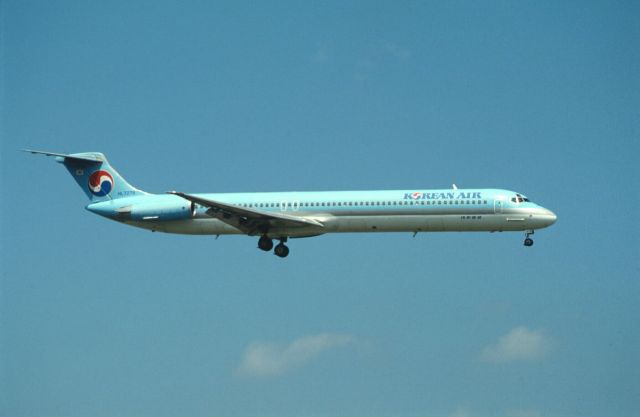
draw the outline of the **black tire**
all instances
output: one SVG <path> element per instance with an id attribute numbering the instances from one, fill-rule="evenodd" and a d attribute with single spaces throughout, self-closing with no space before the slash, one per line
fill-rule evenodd
<path id="1" fill-rule="evenodd" d="M 531 238 L 526 238 L 524 241 L 524 245 L 530 247 L 528 246 L 532 246 L 534 242 Z"/>
<path id="2" fill-rule="evenodd" d="M 274 250 L 274 254 L 282 258 L 284 258 L 288 256 L 289 252 L 289 248 L 285 245 L 281 243 L 277 245 Z"/>
<path id="3" fill-rule="evenodd" d="M 261 236 L 258 242 L 258 248 L 264 251 L 269 251 L 274 248 L 273 247 L 273 240 L 269 238 L 266 236 Z"/>

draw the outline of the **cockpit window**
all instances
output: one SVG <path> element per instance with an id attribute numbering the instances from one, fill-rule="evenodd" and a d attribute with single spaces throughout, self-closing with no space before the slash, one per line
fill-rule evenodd
<path id="1" fill-rule="evenodd" d="M 528 198 L 523 196 L 519 194 L 516 194 L 516 196 L 511 198 L 511 201 L 515 203 L 529 202 L 530 201 Z"/>

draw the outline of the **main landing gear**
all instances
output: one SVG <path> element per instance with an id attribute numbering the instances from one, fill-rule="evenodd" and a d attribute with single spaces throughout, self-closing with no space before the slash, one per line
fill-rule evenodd
<path id="1" fill-rule="evenodd" d="M 288 238 L 284 237 L 279 239 L 280 243 L 274 247 L 274 244 L 272 239 L 265 235 L 260 237 L 258 244 L 258 248 L 264 251 L 269 251 L 274 248 L 274 254 L 279 257 L 284 258 L 289 254 L 289 248 L 285 244 Z"/>
<path id="2" fill-rule="evenodd" d="M 274 254 L 282 258 L 288 256 L 289 252 L 289 248 L 281 241 L 282 242 L 275 246 L 274 253 Z"/>
<path id="3" fill-rule="evenodd" d="M 264 235 L 262 236 L 261 236 L 258 242 L 258 248 L 264 251 L 270 251 L 273 247 L 273 240 Z"/>
<path id="4" fill-rule="evenodd" d="M 524 246 L 526 246 L 528 247 L 533 245 L 534 243 L 533 239 L 530 238 L 530 236 L 534 234 L 534 230 L 527 230 L 525 234 Z"/>

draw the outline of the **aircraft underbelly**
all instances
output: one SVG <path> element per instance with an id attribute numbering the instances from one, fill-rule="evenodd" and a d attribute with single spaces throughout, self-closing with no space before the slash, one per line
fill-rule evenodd
<path id="1" fill-rule="evenodd" d="M 510 231 L 525 230 L 529 227 L 528 222 L 503 215 L 464 215 L 395 215 L 383 216 L 352 215 L 348 216 L 334 216 L 318 219 L 325 226 L 321 228 L 311 226 L 305 227 L 269 229 L 268 236 L 275 238 L 282 236 L 295 237 L 315 236 L 326 233 L 396 232 L 430 232 L 453 231 Z M 170 221 L 127 222 L 132 225 L 159 232 L 196 235 L 215 235 L 244 234 L 242 231 L 217 219 L 209 218 L 198 218 Z"/>
<path id="2" fill-rule="evenodd" d="M 170 221 L 148 222 L 139 222 L 131 223 L 132 225 L 155 231 L 167 233 L 198 235 L 212 235 L 235 234 L 243 234 L 241 231 L 219 220 L 207 218 L 205 219 L 189 219 Z"/>
<path id="3" fill-rule="evenodd" d="M 525 221 L 513 221 L 501 215 L 404 215 L 402 216 L 359 216 L 337 217 L 327 225 L 327 232 L 347 233 L 352 232 L 417 232 L 464 231 L 510 231 L 525 230 L 531 226 Z"/>
<path id="4" fill-rule="evenodd" d="M 338 216 L 325 223 L 328 232 L 346 233 L 369 232 L 389 232 L 438 231 L 443 229 L 442 222 L 438 216 L 410 215 L 400 216 L 383 216 L 379 215 L 373 216 L 355 216 Z"/>

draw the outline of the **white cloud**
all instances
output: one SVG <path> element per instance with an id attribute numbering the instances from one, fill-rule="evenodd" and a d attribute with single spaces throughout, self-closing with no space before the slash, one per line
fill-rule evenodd
<path id="1" fill-rule="evenodd" d="M 506 417 L 540 417 L 541 415 L 540 411 L 533 409 L 510 409 L 505 412 L 494 413 L 493 415 L 502 415 Z M 458 407 L 453 413 L 449 414 L 449 417 L 472 417 L 477 414 L 472 413 L 469 408 L 465 407 Z M 492 415 L 490 414 L 481 414 L 484 415 Z"/>
<path id="2" fill-rule="evenodd" d="M 507 417 L 538 417 L 540 416 L 540 412 L 536 410 L 530 409 L 515 409 L 507 411 Z"/>
<path id="3" fill-rule="evenodd" d="M 356 71 L 354 75 L 356 80 L 360 81 L 364 81 L 368 79 L 373 75 L 384 69 L 388 65 L 394 63 L 403 63 L 409 61 L 412 57 L 412 50 L 401 45 L 388 41 L 384 41 L 373 46 L 356 61 Z"/>
<path id="4" fill-rule="evenodd" d="M 319 63 L 323 63 L 329 61 L 331 56 L 330 45 L 326 42 L 317 42 L 315 48 L 315 50 L 312 56 L 312 61 Z"/>
<path id="5" fill-rule="evenodd" d="M 482 359 L 489 362 L 509 362 L 519 360 L 534 360 L 542 358 L 551 350 L 551 339 L 541 330 L 531 330 L 524 326 L 513 328 L 508 334 L 500 337 L 497 342 L 484 348 L 481 354 Z"/>
<path id="6" fill-rule="evenodd" d="M 381 48 L 383 53 L 394 58 L 398 60 L 406 60 L 412 57 L 412 51 L 407 48 L 391 42 L 384 42 Z"/>
<path id="7" fill-rule="evenodd" d="M 457 409 L 449 416 L 452 417 L 472 417 L 472 415 L 468 409 L 462 407 Z"/>
<path id="8" fill-rule="evenodd" d="M 286 346 L 268 342 L 255 342 L 249 345 L 245 351 L 240 365 L 237 370 L 238 374 L 248 376 L 272 376 L 279 375 L 295 367 L 300 366 L 329 349 L 345 346 L 355 341 L 354 336 L 325 333 L 321 334 L 303 337 L 295 340 Z"/>

